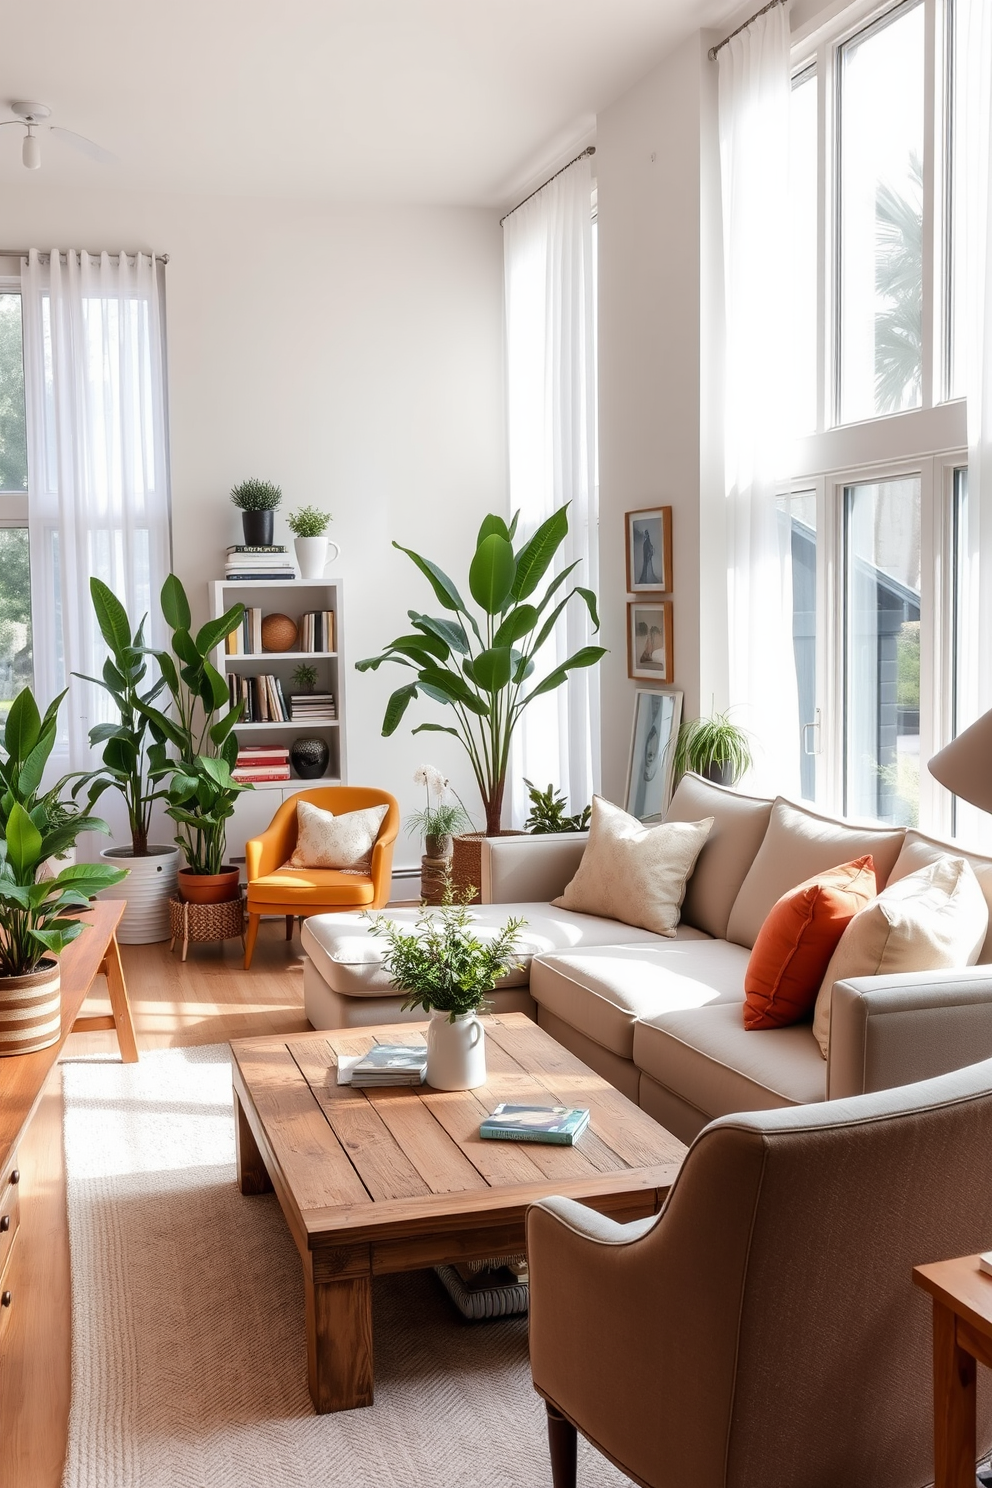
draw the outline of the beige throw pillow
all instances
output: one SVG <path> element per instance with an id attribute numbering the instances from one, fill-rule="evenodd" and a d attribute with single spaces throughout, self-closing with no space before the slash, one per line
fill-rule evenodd
<path id="1" fill-rule="evenodd" d="M 598 796 L 593 798 L 590 837 L 576 874 L 554 906 L 609 918 L 671 937 L 677 925 L 686 884 L 711 827 L 713 816 L 694 823 L 676 822 L 647 827 L 615 805 Z"/>
<path id="2" fill-rule="evenodd" d="M 300 801 L 297 806 L 298 832 L 297 844 L 288 866 L 295 869 L 314 868 L 346 870 L 369 873 L 371 866 L 371 852 L 388 809 L 385 804 L 343 814 L 337 816 L 306 801 Z"/>
<path id="3" fill-rule="evenodd" d="M 944 856 L 889 885 L 850 921 L 829 963 L 816 1000 L 813 1030 L 825 1060 L 828 1056 L 831 994 L 835 982 L 856 977 L 935 970 L 976 964 L 988 927 L 988 907 L 973 869 L 964 858 Z"/>

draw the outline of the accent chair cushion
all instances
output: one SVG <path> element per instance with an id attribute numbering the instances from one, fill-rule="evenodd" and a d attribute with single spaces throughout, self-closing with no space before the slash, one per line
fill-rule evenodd
<path id="1" fill-rule="evenodd" d="M 292 869 L 320 868 L 363 873 L 370 873 L 372 850 L 389 806 L 384 804 L 336 815 L 301 799 L 297 806 L 298 834 L 296 846 L 287 866 Z"/>
<path id="2" fill-rule="evenodd" d="M 971 865 L 964 858 L 945 856 L 890 885 L 851 920 L 831 958 L 816 1000 L 813 1030 L 824 1060 L 828 1057 L 831 995 L 835 982 L 858 977 L 927 971 L 971 965 L 977 961 L 988 930 L 988 908 Z"/>
<path id="3" fill-rule="evenodd" d="M 836 865 L 870 853 L 873 858 L 878 886 L 885 886 L 903 842 L 904 828 L 862 826 L 825 817 L 778 797 L 772 808 L 768 829 L 733 906 L 727 928 L 727 939 L 751 948 L 773 905 L 789 890 Z"/>
<path id="4" fill-rule="evenodd" d="M 811 1015 L 831 956 L 851 919 L 875 897 L 877 890 L 872 856 L 866 855 L 814 877 L 781 897 L 774 905 L 757 936 L 745 974 L 744 1027 L 751 1031 L 787 1026 Z"/>
<path id="5" fill-rule="evenodd" d="M 714 818 L 690 823 L 677 822 L 648 827 L 602 797 L 594 796 L 589 839 L 576 874 L 553 906 L 577 912 L 609 917 L 626 925 L 636 925 L 668 938 L 674 935 L 687 882 Z"/>
<path id="6" fill-rule="evenodd" d="M 313 906 L 326 907 L 329 903 L 358 909 L 373 905 L 375 890 L 371 877 L 353 872 L 325 869 L 294 870 L 285 864 L 272 873 L 250 881 L 248 888 L 248 908 L 257 912 L 260 905 L 272 910 L 285 909 L 286 913 L 298 914 Z"/>
<path id="7" fill-rule="evenodd" d="M 755 858 L 767 829 L 773 804 L 770 799 L 747 796 L 709 781 L 694 772 L 681 776 L 665 817 L 666 822 L 694 822 L 711 815 L 713 823 L 687 884 L 680 919 L 718 939 L 726 938 L 728 920 L 741 886 Z"/>

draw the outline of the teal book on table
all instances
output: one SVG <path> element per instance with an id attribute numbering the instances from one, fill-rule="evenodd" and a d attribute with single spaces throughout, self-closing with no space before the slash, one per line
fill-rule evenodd
<path id="1" fill-rule="evenodd" d="M 480 1136 L 487 1139 L 572 1145 L 589 1124 L 589 1110 L 584 1108 L 570 1108 L 562 1106 L 542 1106 L 502 1103 L 480 1124 Z"/>

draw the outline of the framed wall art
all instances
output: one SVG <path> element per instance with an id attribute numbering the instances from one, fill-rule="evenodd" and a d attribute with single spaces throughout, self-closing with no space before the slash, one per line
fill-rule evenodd
<path id="1" fill-rule="evenodd" d="M 676 743 L 681 719 L 683 695 L 679 690 L 670 692 L 636 689 L 625 802 L 625 810 L 642 821 L 662 817 L 670 801 Z"/>
<path id="2" fill-rule="evenodd" d="M 673 589 L 672 568 L 672 506 L 660 506 L 626 513 L 626 567 L 627 587 L 628 593 L 669 592 Z"/>
<path id="3" fill-rule="evenodd" d="M 673 603 L 669 600 L 645 600 L 628 602 L 627 646 L 628 650 L 628 674 L 632 679 L 668 683 L 674 682 L 673 625 Z"/>

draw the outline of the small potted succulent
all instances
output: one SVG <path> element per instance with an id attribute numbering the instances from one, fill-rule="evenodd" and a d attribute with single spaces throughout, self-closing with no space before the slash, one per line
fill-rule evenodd
<path id="1" fill-rule="evenodd" d="M 700 718 L 686 721 L 680 726 L 674 760 L 674 771 L 677 776 L 692 770 L 720 785 L 734 786 L 753 764 L 749 736 L 746 731 L 730 722 L 727 712 L 704 719 Z"/>
<path id="2" fill-rule="evenodd" d="M 382 963 L 392 982 L 405 994 L 404 1011 L 420 1007 L 431 1016 L 427 1037 L 427 1082 L 437 1090 L 469 1090 L 486 1083 L 485 1036 L 479 1014 L 486 1009 L 488 997 L 500 979 L 519 966 L 519 932 L 527 922 L 513 916 L 493 937 L 482 940 L 473 926 L 466 894 L 455 896 L 449 886 L 439 909 L 423 908 L 412 929 L 404 930 L 385 915 L 367 915 L 373 934 L 383 936 L 389 944 Z"/>
<path id="3" fill-rule="evenodd" d="M 324 512 L 312 505 L 306 505 L 288 515 L 287 524 L 294 535 L 294 545 L 301 578 L 307 580 L 318 580 L 322 578 L 328 559 L 328 547 L 334 548 L 331 561 L 338 559 L 340 551 L 337 544 L 330 543 L 326 535 L 326 530 L 332 519 L 330 513 Z"/>
<path id="4" fill-rule="evenodd" d="M 283 498 L 281 487 L 260 479 L 248 479 L 233 487 L 230 494 L 232 502 L 241 511 L 245 546 L 253 547 L 270 547 L 273 541 L 274 512 Z"/>
<path id="5" fill-rule="evenodd" d="M 551 782 L 544 792 L 525 777 L 531 808 L 530 813 L 524 823 L 524 830 L 533 835 L 565 833 L 578 833 L 588 831 L 591 818 L 591 806 L 587 805 L 580 813 L 568 816 L 566 798 L 556 791 Z"/>

